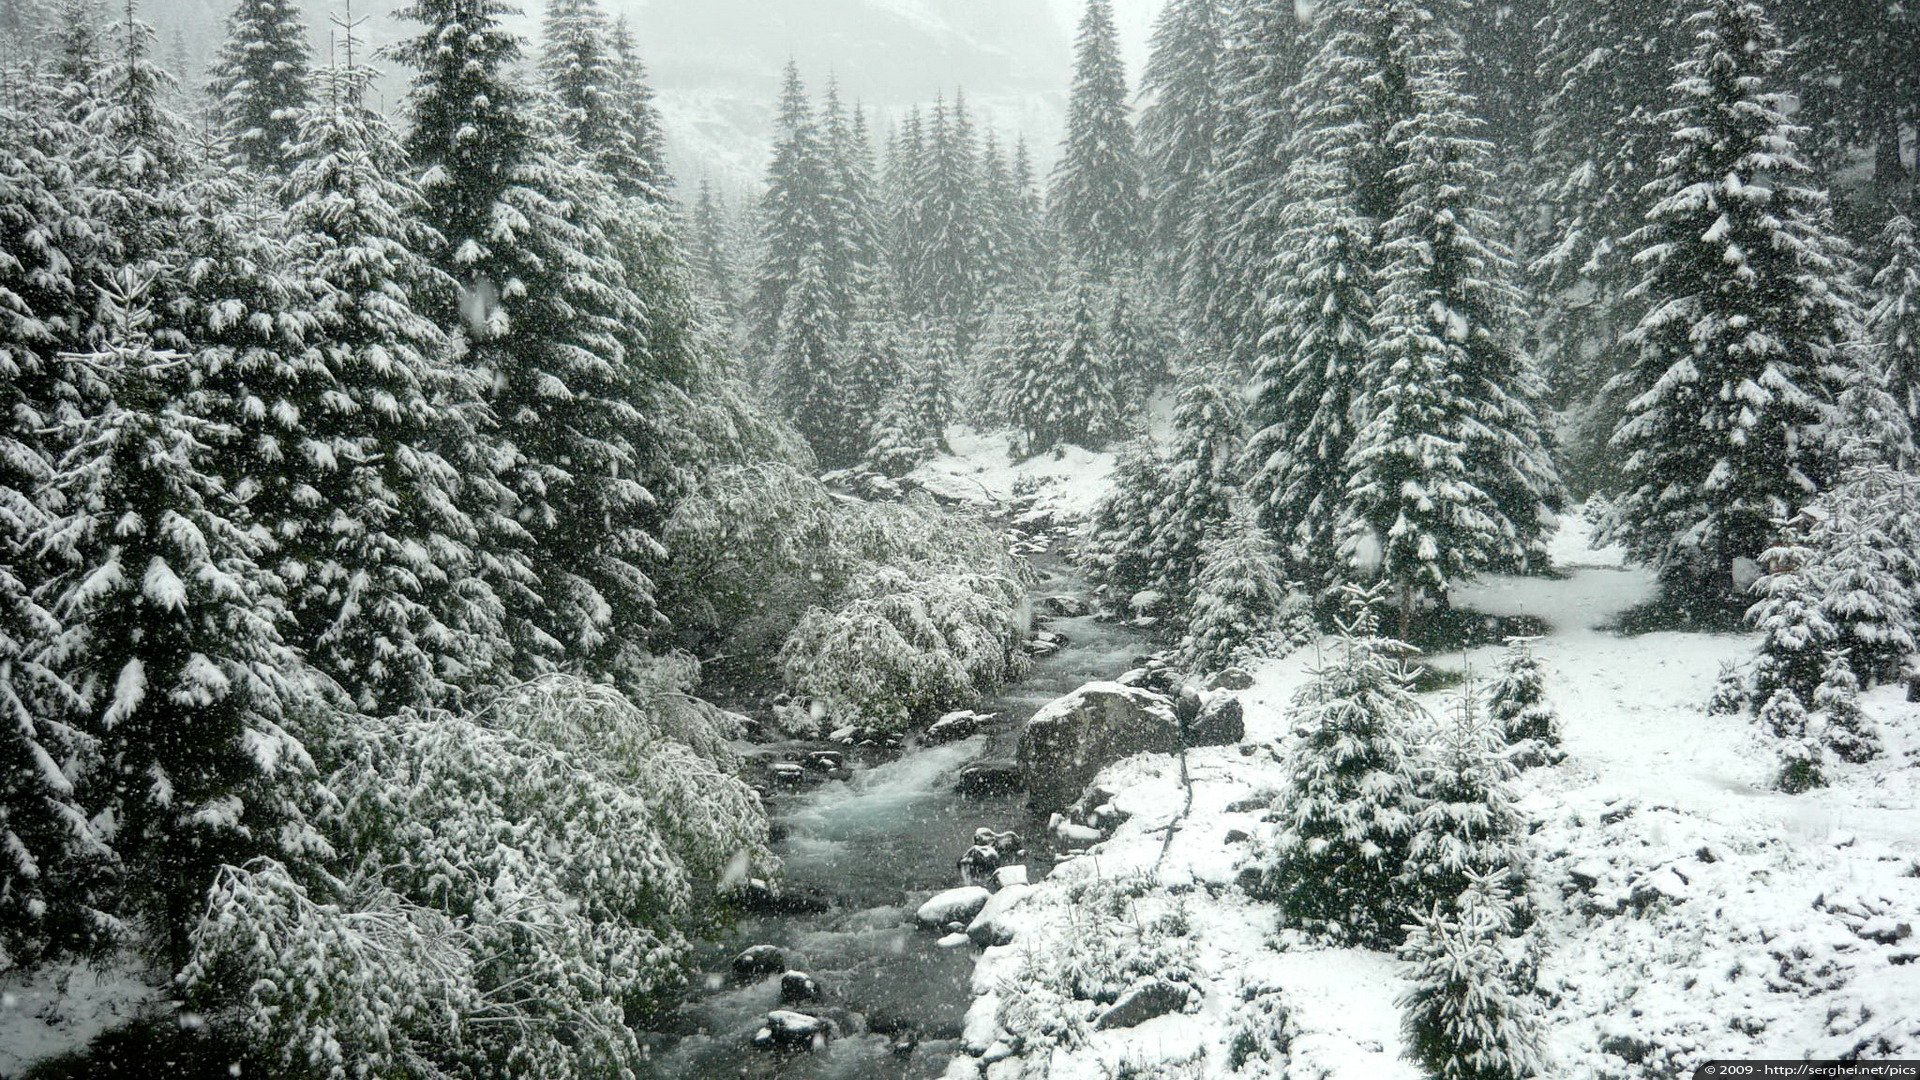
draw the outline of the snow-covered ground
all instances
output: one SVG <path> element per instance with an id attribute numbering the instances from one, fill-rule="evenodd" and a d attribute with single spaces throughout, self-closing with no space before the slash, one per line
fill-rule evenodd
<path id="1" fill-rule="evenodd" d="M 98 966 L 83 962 L 55 964 L 26 977 L 13 973 L 0 980 L 0 1077 L 16 1077 L 25 1068 L 44 1059 L 84 1047 L 103 1032 L 122 1025 L 150 1011 L 167 998 L 165 991 L 152 985 L 155 978 L 122 961 Z"/>
<path id="2" fill-rule="evenodd" d="M 1116 457 L 1112 451 L 1092 451 L 1072 445 L 1022 460 L 1014 458 L 1012 431 L 983 432 L 967 426 L 950 427 L 947 439 L 952 452 L 935 457 L 909 475 L 909 479 L 941 497 L 986 506 L 1003 506 L 1013 501 L 1017 485 L 1033 485 L 1039 489 L 1038 506 L 1052 508 L 1063 518 L 1087 518 L 1107 488 Z"/>
<path id="3" fill-rule="evenodd" d="M 1862 703 L 1880 727 L 1887 752 L 1868 766 L 1837 765 L 1833 786 L 1793 797 L 1767 789 L 1776 758 L 1745 717 L 1705 715 L 1720 662 L 1751 656 L 1753 636 L 1658 633 L 1626 637 L 1609 629 L 1619 615 L 1654 594 L 1649 574 L 1620 565 L 1620 552 L 1588 549 L 1583 524 L 1569 519 L 1555 545 L 1566 578 L 1492 578 L 1460 593 L 1460 606 L 1492 614 L 1533 614 L 1552 627 L 1537 645 L 1563 729 L 1565 762 L 1525 773 L 1515 786 L 1533 826 L 1532 851 L 1553 1077 L 1675 1077 L 1714 1057 L 1920 1057 L 1920 780 L 1920 712 L 1895 686 L 1873 689 Z M 1288 702 L 1314 658 L 1306 651 L 1258 667 L 1247 703 L 1247 745 L 1190 751 L 1191 808 L 1175 757 L 1147 754 L 1116 764 L 1098 780 L 1131 817 L 1089 854 L 1062 864 L 1015 912 L 1013 943 L 986 950 L 977 969 L 968 1041 L 986 1058 L 955 1061 L 950 1076 L 1102 1078 L 1113 1076 L 1270 1076 L 1391 1080 L 1419 1075 L 1400 1055 L 1398 966 L 1388 954 L 1314 946 L 1279 928 L 1275 910 L 1234 886 L 1241 859 L 1264 832 L 1264 798 L 1281 786 L 1289 732 Z M 1118 921 L 1136 948 L 1171 957 L 1176 976 L 1205 991 L 1185 1011 L 1119 1030 L 1079 1029 L 1013 1058 L 992 1018 L 1048 965 L 1084 963 L 1089 930 L 1101 926 L 1099 881 L 1125 893 L 1130 911 Z M 1438 666 L 1491 672 L 1497 648 L 1429 657 Z M 1099 1007 L 1053 1002 L 1077 1021 L 1091 1021 Z M 1444 691 L 1425 700 L 1437 712 Z"/>

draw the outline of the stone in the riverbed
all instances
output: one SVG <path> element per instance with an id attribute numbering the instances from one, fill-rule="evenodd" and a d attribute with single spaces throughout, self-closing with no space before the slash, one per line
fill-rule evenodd
<path id="1" fill-rule="evenodd" d="M 970 737 L 978 732 L 982 723 L 991 717 L 969 710 L 959 710 L 942 715 L 928 727 L 922 736 L 921 743 L 930 746 L 941 745 Z"/>
<path id="2" fill-rule="evenodd" d="M 732 968 L 735 974 L 745 979 L 784 972 L 787 966 L 784 952 L 776 946 L 763 944 L 748 948 L 734 958 Z"/>
<path id="3" fill-rule="evenodd" d="M 1096 1029 L 1131 1028 L 1151 1019 L 1185 1009 L 1192 992 L 1187 986 L 1162 979 L 1155 980 L 1129 989 L 1111 1006 L 1100 1015 L 1095 1024 Z"/>
<path id="4" fill-rule="evenodd" d="M 762 879 L 751 879 L 742 887 L 737 895 L 739 903 L 749 911 L 759 914 L 787 915 L 820 913 L 831 909 L 831 901 L 824 893 L 809 887 L 793 890 L 778 889 Z"/>
<path id="5" fill-rule="evenodd" d="M 824 1047 L 831 1034 L 831 1025 L 824 1019 L 789 1010 L 774 1010 L 768 1013 L 764 1025 L 754 1036 L 755 1045 L 765 1048 L 810 1050 Z"/>
<path id="6" fill-rule="evenodd" d="M 1174 753 L 1181 747 L 1179 728 L 1170 700 L 1159 694 L 1113 682 L 1096 682 L 1087 684 L 1041 708 L 1023 727 L 1017 750 L 1019 766 L 1030 801 L 1042 808 L 1062 807 L 1073 801 L 1102 768 L 1137 753 Z"/>
<path id="7" fill-rule="evenodd" d="M 1076 823 L 1069 820 L 1061 819 L 1054 825 L 1053 834 L 1062 845 L 1069 847 L 1083 847 L 1102 841 L 1106 836 L 1100 829 Z"/>
<path id="8" fill-rule="evenodd" d="M 799 971 L 787 971 L 782 975 L 780 985 L 780 999 L 783 1004 L 791 1005 L 808 1003 L 817 1000 L 820 995 L 817 983 L 809 974 Z"/>
<path id="9" fill-rule="evenodd" d="M 1089 610 L 1088 602 L 1083 597 L 1063 594 L 1043 598 L 1039 603 L 1040 609 L 1047 614 L 1070 618 L 1085 616 Z"/>
<path id="10" fill-rule="evenodd" d="M 992 880 L 1002 861 L 999 851 L 990 844 L 974 844 L 958 859 L 957 865 L 962 881 L 969 886 L 981 886 Z"/>
<path id="11" fill-rule="evenodd" d="M 832 731 L 828 737 L 830 741 L 846 745 L 852 745 L 855 741 L 858 731 L 857 727 L 853 725 L 845 725 Z"/>
<path id="12" fill-rule="evenodd" d="M 831 772 L 840 769 L 843 763 L 843 756 L 839 751 L 821 750 L 808 752 L 806 764 L 813 769 Z"/>
<path id="13" fill-rule="evenodd" d="M 963 930 L 955 930 L 937 939 L 936 944 L 939 948 L 948 949 L 957 948 L 971 944 L 971 940 Z"/>
<path id="14" fill-rule="evenodd" d="M 1028 656 L 1035 659 L 1042 659 L 1056 654 L 1061 651 L 1062 645 L 1052 642 L 1036 639 L 1027 641 L 1022 645 L 1023 649 Z"/>
<path id="15" fill-rule="evenodd" d="M 1032 887 L 1028 885 L 1010 885 L 993 894 L 967 928 L 967 935 L 975 944 L 983 947 L 1009 944 L 1013 938 L 1013 930 L 1007 919 L 1007 915 L 1030 897 Z"/>
<path id="16" fill-rule="evenodd" d="M 991 894 L 987 888 L 980 886 L 963 886 L 938 893 L 921 905 L 915 915 L 916 920 L 922 927 L 937 928 L 958 921 L 964 922 L 973 919 L 989 901 Z"/>
<path id="17" fill-rule="evenodd" d="M 963 767 L 955 780 L 954 789 L 957 793 L 974 796 L 990 796 L 1008 794 L 1019 791 L 1022 786 L 1022 768 L 1018 762 L 1002 761 L 975 761 Z"/>
<path id="18" fill-rule="evenodd" d="M 1188 745 L 1196 747 L 1234 745 L 1245 739 L 1244 709 L 1238 696 L 1226 693 L 1216 693 L 1206 700 L 1198 715 L 1189 725 L 1187 733 Z"/>
<path id="19" fill-rule="evenodd" d="M 1002 888 L 1012 885 L 1028 885 L 1028 869 L 1025 863 L 999 867 L 995 872 L 995 879 L 998 886 Z"/>

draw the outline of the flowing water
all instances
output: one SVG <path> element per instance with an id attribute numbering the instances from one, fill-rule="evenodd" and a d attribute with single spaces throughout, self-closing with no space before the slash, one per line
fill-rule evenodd
<path id="1" fill-rule="evenodd" d="M 913 1080 L 939 1076 L 959 1047 L 960 1025 L 969 1004 L 974 948 L 937 948 L 937 934 L 913 926 L 912 913 L 931 894 L 960 884 L 955 862 L 979 826 L 1022 831 L 1029 841 L 1031 874 L 1043 877 L 1049 858 L 1037 822 L 1028 820 L 1024 795 L 966 796 L 953 792 L 954 777 L 971 760 L 1011 760 L 1020 725 L 1040 706 L 1088 681 L 1115 677 L 1152 646 L 1142 632 L 1085 618 L 1060 618 L 1048 626 L 1069 639 L 1062 651 L 1033 663 L 1027 675 L 978 708 L 1005 715 L 991 729 L 957 744 L 909 749 L 888 759 L 849 754 L 853 777 L 774 799 L 769 811 L 785 834 L 777 844 L 787 892 L 812 892 L 832 899 L 826 912 L 748 918 L 701 956 L 704 984 L 655 1035 L 641 1074 L 666 1080 L 721 1080 L 734 1077 L 787 1077 L 803 1080 Z M 780 1008 L 778 975 L 743 983 L 730 974 L 731 957 L 758 943 L 783 948 L 789 969 L 808 972 L 822 989 L 822 1000 L 796 1008 L 832 1020 L 838 1035 L 813 1052 L 785 1053 L 755 1048 L 751 1041 L 770 1010 Z M 1057 571 L 1039 594 L 1084 593 L 1080 580 Z"/>

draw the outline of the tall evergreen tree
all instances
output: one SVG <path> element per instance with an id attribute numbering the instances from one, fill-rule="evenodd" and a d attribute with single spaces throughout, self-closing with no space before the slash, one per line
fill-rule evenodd
<path id="1" fill-rule="evenodd" d="M 731 323 L 741 319 L 740 283 L 729 234 L 727 205 L 708 177 L 703 176 L 690 214 L 688 258 L 698 285 Z"/>
<path id="2" fill-rule="evenodd" d="M 1832 466 L 1831 426 L 1836 396 L 1845 384 L 1848 346 L 1859 338 L 1861 316 L 1846 281 L 1848 268 L 1842 242 L 1833 234 L 1826 198 L 1795 149 L 1798 136 L 1777 83 L 1785 57 L 1778 32 L 1754 0 L 1714 0 L 1687 20 L 1696 44 L 1673 85 L 1674 108 L 1662 118 L 1673 134 L 1654 187 L 1660 197 L 1648 224 L 1635 238 L 1648 274 L 1637 288 L 1650 309 L 1627 340 L 1636 356 L 1618 382 L 1628 410 L 1612 441 L 1624 455 L 1623 485 L 1609 532 L 1671 583 L 1725 595 L 1736 559 L 1759 557 L 1775 523 L 1793 516 L 1828 479 Z"/>
<path id="3" fill-rule="evenodd" d="M 239 0 L 228 21 L 227 38 L 211 69 L 209 88 L 234 154 L 251 167 L 270 174 L 283 175 L 288 171 L 302 116 L 312 101 L 309 83 L 311 52 L 306 25 L 296 0 Z"/>
<path id="4" fill-rule="evenodd" d="M 783 306 L 781 329 L 773 357 L 774 398 L 825 468 L 841 468 L 856 461 L 865 448 L 863 429 L 849 414 L 841 381 L 840 348 L 842 330 L 835 312 L 826 254 L 817 246 L 804 255 Z"/>
<path id="5" fill-rule="evenodd" d="M 1220 56 L 1225 39 L 1226 5 L 1220 0 L 1175 0 L 1163 7 L 1153 29 L 1150 58 L 1141 80 L 1141 94 L 1151 102 L 1140 114 L 1138 129 L 1140 157 L 1150 177 L 1147 234 L 1148 248 L 1165 279 L 1176 286 L 1175 291 L 1192 294 L 1179 286 L 1206 261 L 1213 234 L 1206 191 L 1218 164 L 1217 124 L 1223 105 Z"/>
<path id="6" fill-rule="evenodd" d="M 1075 45 L 1074 72 L 1068 103 L 1067 128 L 1061 159 L 1054 169 L 1047 195 L 1047 212 L 1067 254 L 1097 281 L 1105 282 L 1135 266 L 1144 255 L 1144 215 L 1141 171 L 1128 114 L 1125 74 L 1110 0 L 1087 0 Z"/>
<path id="7" fill-rule="evenodd" d="M 1874 302 L 1869 319 L 1874 342 L 1882 351 L 1889 369 L 1891 390 L 1905 411 L 1911 429 L 1920 431 L 1920 247 L 1912 220 L 1904 214 L 1895 214 L 1881 234 L 1880 243 L 1888 258 L 1872 281 Z"/>
<path id="8" fill-rule="evenodd" d="M 956 93 L 951 109 L 938 102 L 931 115 L 915 188 L 914 224 L 918 262 L 912 279 L 914 291 L 909 298 L 909 312 L 929 318 L 952 338 L 963 356 L 978 332 L 978 312 L 986 277 L 983 230 L 985 207 L 981 205 L 978 153 L 974 128 L 962 94 Z"/>
<path id="9" fill-rule="evenodd" d="M 759 349 L 771 350 L 780 341 L 787 297 L 798 280 L 803 260 L 810 256 L 821 261 L 822 289 L 836 289 L 831 269 L 838 264 L 840 237 L 833 235 L 833 183 L 826 143 L 796 66 L 790 62 L 785 73 L 779 108 L 779 128 L 761 207 L 762 255 L 754 285 L 754 333 Z M 851 297 L 832 296 L 828 300 L 833 311 L 849 311 Z"/>
<path id="10" fill-rule="evenodd" d="M 615 18 L 610 38 L 615 74 L 613 97 L 621 134 L 616 145 L 622 148 L 624 157 L 603 167 L 623 193 L 659 202 L 669 196 L 675 184 L 667 162 L 664 126 L 646 68 L 639 54 L 626 15 Z M 622 174 L 619 169 L 632 169 L 631 174 Z"/>
<path id="11" fill-rule="evenodd" d="M 1173 417 L 1174 439 L 1169 449 L 1164 496 L 1155 515 L 1155 534 L 1149 548 L 1156 565 L 1156 585 L 1169 591 L 1175 609 L 1183 611 L 1190 605 L 1202 569 L 1202 556 L 1208 542 L 1224 531 L 1237 503 L 1237 465 L 1242 451 L 1243 435 L 1240 399 L 1209 364 L 1199 361 L 1187 371 Z"/>

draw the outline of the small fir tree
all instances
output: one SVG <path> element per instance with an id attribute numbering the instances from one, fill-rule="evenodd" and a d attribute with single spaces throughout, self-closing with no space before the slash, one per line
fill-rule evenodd
<path id="1" fill-rule="evenodd" d="M 1727 661 L 1721 663 L 1712 695 L 1707 706 L 1707 714 L 1713 716 L 1728 716 L 1744 714 L 1750 708 L 1752 695 L 1747 676 L 1735 662 Z"/>
<path id="2" fill-rule="evenodd" d="M 1452 910 L 1436 909 L 1419 917 L 1400 952 L 1411 987 L 1398 1003 L 1404 1014 L 1405 1054 L 1433 1080 L 1521 1080 L 1542 1075 L 1547 1068 L 1543 1021 L 1527 964 L 1514 956 L 1512 907 L 1497 872 L 1474 876 Z"/>
<path id="3" fill-rule="evenodd" d="M 1827 665 L 1813 696 L 1814 709 L 1824 722 L 1822 730 L 1826 747 L 1842 760 L 1854 764 L 1864 764 L 1881 753 L 1880 742 L 1859 704 L 1859 684 L 1845 651 L 1829 652 Z"/>
<path id="4" fill-rule="evenodd" d="M 1179 648 L 1183 660 L 1196 671 L 1211 673 L 1241 664 L 1248 658 L 1271 654 L 1278 644 L 1289 591 L 1270 541 L 1244 507 L 1219 523 L 1202 548 L 1199 571 L 1192 587 L 1186 633 Z"/>
<path id="5" fill-rule="evenodd" d="M 233 154 L 250 167 L 272 175 L 285 175 L 290 169 L 303 115 L 312 102 L 309 84 L 311 52 L 306 24 L 296 0 L 240 0 L 228 20 L 227 38 L 212 67 L 209 89 Z"/>
<path id="6" fill-rule="evenodd" d="M 1406 744 L 1408 733 L 1424 716 L 1411 690 L 1412 675 L 1403 659 L 1409 647 L 1380 636 L 1376 607 L 1385 599 L 1382 590 L 1344 589 L 1350 613 L 1338 622 L 1338 636 L 1292 703 L 1302 735 L 1292 751 L 1286 788 L 1273 804 L 1280 819 L 1263 874 L 1263 888 L 1278 898 L 1287 924 L 1337 940 L 1369 946 L 1396 945 L 1410 916 L 1401 888 L 1418 805 L 1414 764 Z"/>
<path id="7" fill-rule="evenodd" d="M 1504 874 L 1510 887 L 1522 887 L 1520 842 L 1525 827 L 1509 787 L 1515 772 L 1499 722 L 1482 707 L 1478 688 L 1469 683 L 1461 688 L 1453 718 L 1443 726 L 1422 770 L 1406 875 L 1406 887 L 1415 898 L 1415 909 L 1451 909 L 1468 891 L 1473 879 Z"/>
<path id="8" fill-rule="evenodd" d="M 1801 793 L 1826 784 L 1824 746 L 1799 694 L 1789 687 L 1783 686 L 1774 691 L 1760 710 L 1757 721 L 1763 731 L 1777 741 L 1780 762 L 1775 781 L 1781 791 L 1791 794 Z"/>
<path id="9" fill-rule="evenodd" d="M 1545 763 L 1548 749 L 1560 746 L 1560 735 L 1557 715 L 1545 698 L 1544 681 L 1540 662 L 1532 647 L 1535 638 L 1514 636 L 1507 639 L 1507 647 L 1488 691 L 1488 710 L 1497 729 L 1513 752 L 1515 763 L 1523 767 Z"/>

